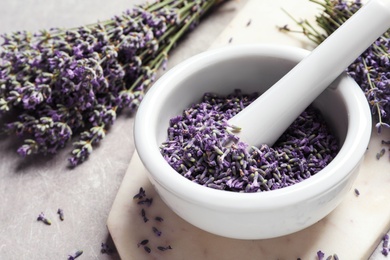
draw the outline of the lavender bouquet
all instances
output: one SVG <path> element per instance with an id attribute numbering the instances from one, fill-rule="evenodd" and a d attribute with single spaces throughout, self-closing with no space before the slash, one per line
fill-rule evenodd
<path id="1" fill-rule="evenodd" d="M 22 157 L 32 154 L 54 154 L 77 135 L 79 140 L 73 142 L 73 150 L 69 161 L 72 166 L 76 166 L 88 158 L 96 144 L 102 140 L 110 126 L 114 124 L 117 114 L 124 109 L 135 111 L 147 89 L 155 79 L 157 70 L 167 62 L 168 54 L 184 33 L 195 26 L 203 15 L 224 0 L 201 0 L 195 1 L 173 0 L 161 0 L 153 3 L 137 6 L 110 20 L 69 30 L 59 29 L 46 30 L 33 34 L 25 31 L 2 35 L 3 41 L 0 47 L 0 115 L 3 119 L 9 114 L 16 115 L 17 120 L 5 123 L 2 130 L 6 133 L 20 137 L 24 142 L 17 151 Z"/>
<path id="2" fill-rule="evenodd" d="M 357 59 L 347 68 L 347 72 L 359 85 L 364 92 L 371 108 L 372 114 L 375 119 L 376 127 L 380 134 L 382 127 L 390 128 L 390 36 L 390 29 L 379 38 Z M 302 28 L 299 32 L 304 34 L 309 39 L 318 44 L 325 40 L 330 35 L 350 17 L 361 8 L 362 4 L 360 0 L 349 1 L 343 0 L 325 0 L 321 1 L 313 0 L 308 0 L 319 5 L 323 10 L 316 18 L 316 22 L 319 27 L 323 29 L 323 32 L 319 32 L 315 27 L 306 20 L 300 21 L 295 20 L 290 14 L 290 17 Z M 280 29 L 287 31 L 292 31 L 286 25 Z"/>

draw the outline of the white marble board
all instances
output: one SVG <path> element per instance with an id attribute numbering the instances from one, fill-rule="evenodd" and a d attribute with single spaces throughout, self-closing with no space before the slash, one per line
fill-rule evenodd
<path id="1" fill-rule="evenodd" d="M 382 237 L 390 227 L 390 209 L 387 205 L 390 197 L 390 170 L 389 151 L 378 161 L 375 155 L 385 146 L 381 144 L 381 140 L 390 140 L 390 131 L 385 131 L 379 136 L 373 128 L 371 140 L 358 177 L 352 189 L 343 202 L 328 216 L 311 227 L 291 235 L 267 240 L 234 240 L 213 235 L 188 224 L 169 209 L 156 193 L 146 176 L 146 170 L 135 152 L 118 192 L 107 221 L 108 228 L 121 258 L 125 260 L 140 259 L 195 259 L 298 259 L 316 259 L 317 250 L 323 251 L 326 255 L 337 254 L 340 259 L 360 259 L 377 258 L 371 255 L 380 242 Z M 313 18 L 318 12 L 317 6 L 306 0 L 285 1 L 281 0 L 273 1 L 249 0 L 242 10 L 210 47 L 215 48 L 228 44 L 255 43 L 271 43 L 292 45 L 310 49 L 314 46 L 300 35 L 283 34 L 277 30 L 276 25 L 294 24 L 281 9 L 282 7 L 298 18 Z M 139 205 L 132 199 L 141 186 L 145 189 L 148 197 L 153 197 L 153 204 L 149 207 Z M 142 246 L 138 247 L 137 244 L 144 239 L 149 239 L 148 245 L 151 249 L 151 253 L 147 253 Z M 170 245 L 173 249 L 162 252 L 156 249 L 157 246 L 166 246 Z M 160 238 L 154 234 L 151 227 L 156 227 L 163 232 Z M 141 208 L 144 208 L 149 221 L 145 223 L 141 214 Z M 154 220 L 154 216 L 161 216 L 165 221 L 159 222 Z M 361 193 L 358 197 L 354 192 L 355 188 Z"/>

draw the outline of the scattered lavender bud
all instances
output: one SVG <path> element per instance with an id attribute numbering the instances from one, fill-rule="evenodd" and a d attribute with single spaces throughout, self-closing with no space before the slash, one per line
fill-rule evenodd
<path id="1" fill-rule="evenodd" d="M 339 258 L 337 254 L 334 254 L 333 256 L 334 260 L 339 260 Z"/>
<path id="2" fill-rule="evenodd" d="M 383 140 L 382 139 L 381 143 L 386 145 L 390 145 L 390 140 L 387 141 Z"/>
<path id="3" fill-rule="evenodd" d="M 323 260 L 325 255 L 320 249 L 317 253 L 317 256 L 318 260 Z"/>
<path id="4" fill-rule="evenodd" d="M 152 229 L 156 236 L 161 236 L 162 232 L 155 227 L 152 227 Z"/>
<path id="5" fill-rule="evenodd" d="M 57 214 L 58 214 L 61 221 L 64 221 L 64 214 L 63 210 L 59 208 L 57 212 Z"/>
<path id="6" fill-rule="evenodd" d="M 359 196 L 360 195 L 360 191 L 359 190 L 355 188 L 354 191 L 356 196 Z"/>
<path id="7" fill-rule="evenodd" d="M 228 43 L 232 43 L 233 39 L 233 37 L 230 37 L 228 41 Z"/>
<path id="8" fill-rule="evenodd" d="M 142 188 L 144 187 L 140 187 L 139 191 L 135 196 L 134 194 L 133 199 L 143 199 L 146 195 L 146 193 L 144 189 Z"/>
<path id="9" fill-rule="evenodd" d="M 251 24 L 252 20 L 250 19 L 249 19 L 246 25 L 248 28 Z"/>
<path id="10" fill-rule="evenodd" d="M 149 205 L 150 207 L 153 201 L 153 198 L 145 198 L 147 199 L 138 201 L 137 205 L 138 204 L 141 205 L 145 205 L 149 207 Z"/>
<path id="11" fill-rule="evenodd" d="M 47 218 L 46 218 L 43 212 L 41 212 L 38 217 L 37 220 L 37 221 L 41 221 L 47 225 L 51 225 L 53 223 Z"/>
<path id="12" fill-rule="evenodd" d="M 146 213 L 144 209 L 142 209 L 141 212 L 141 216 L 142 216 L 145 223 L 148 221 L 149 221 L 149 220 L 146 215 Z"/>
<path id="13" fill-rule="evenodd" d="M 382 248 L 381 253 L 383 254 L 381 255 L 388 256 L 389 252 L 388 248 Z"/>
<path id="14" fill-rule="evenodd" d="M 380 152 L 376 154 L 376 159 L 378 160 L 384 155 L 386 150 L 383 148 L 382 148 Z"/>
<path id="15" fill-rule="evenodd" d="M 333 256 L 331 255 L 330 255 L 325 259 L 328 260 L 332 260 Z"/>
<path id="16" fill-rule="evenodd" d="M 156 247 L 159 249 L 157 250 L 163 251 L 170 250 L 173 248 L 169 245 L 167 246 L 163 247 L 165 246 L 160 246 Z"/>
<path id="17" fill-rule="evenodd" d="M 383 245 L 384 247 L 388 247 L 389 237 L 388 233 L 387 235 L 386 233 L 383 237 Z"/>
<path id="18" fill-rule="evenodd" d="M 148 253 L 151 253 L 151 251 L 150 247 L 146 246 L 144 246 L 144 250 Z"/>
<path id="19" fill-rule="evenodd" d="M 83 254 L 83 251 L 81 250 L 77 251 L 76 251 L 74 255 L 70 255 L 68 256 L 68 260 L 73 260 L 77 258 Z"/>
<path id="20" fill-rule="evenodd" d="M 157 216 L 156 215 L 155 220 L 159 222 L 163 222 L 165 220 L 161 217 Z"/>
<path id="21" fill-rule="evenodd" d="M 138 247 L 143 246 L 144 246 L 149 243 L 149 240 L 147 239 L 145 239 L 143 240 L 137 244 Z"/>
<path id="22" fill-rule="evenodd" d="M 283 26 L 278 26 L 278 30 L 280 31 L 284 31 L 288 32 L 291 31 L 287 24 Z"/>
<path id="23" fill-rule="evenodd" d="M 100 250 L 102 254 L 110 254 L 114 253 L 114 249 L 110 247 L 107 243 L 101 243 L 101 250 Z"/>

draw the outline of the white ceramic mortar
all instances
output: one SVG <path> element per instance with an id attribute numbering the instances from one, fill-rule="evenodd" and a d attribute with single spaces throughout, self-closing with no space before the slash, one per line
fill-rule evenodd
<path id="1" fill-rule="evenodd" d="M 307 180 L 289 187 L 267 192 L 253 193 L 240 193 L 216 190 L 196 184 L 177 173 L 164 159 L 159 150 L 161 143 L 166 140 L 169 121 L 172 117 L 176 116 L 193 103 L 199 102 L 204 92 L 214 92 L 226 95 L 238 87 L 247 93 L 256 92 L 262 93 L 271 86 L 307 55 L 309 51 L 293 47 L 269 45 L 243 45 L 212 50 L 193 57 L 175 67 L 159 79 L 145 96 L 137 113 L 135 124 L 135 140 L 136 148 L 142 161 L 149 173 L 148 177 L 163 201 L 177 214 L 190 223 L 202 229 L 215 234 L 232 238 L 245 239 L 263 239 L 286 235 L 303 229 L 317 222 L 337 207 L 351 187 L 358 174 L 359 165 L 367 148 L 371 132 L 371 114 L 365 97 L 358 85 L 344 73 L 324 91 L 313 103 L 320 110 L 340 141 L 341 149 L 333 161 L 325 168 Z"/>

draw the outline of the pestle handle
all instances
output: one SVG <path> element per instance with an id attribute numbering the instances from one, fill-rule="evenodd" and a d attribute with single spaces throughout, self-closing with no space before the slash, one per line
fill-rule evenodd
<path id="1" fill-rule="evenodd" d="M 357 58 L 379 37 L 390 28 L 390 0 L 371 0 L 365 4 L 348 20 L 282 78 L 251 104 L 235 116 L 229 120 L 230 124 L 240 127 L 241 131 L 237 134 L 243 142 L 257 146 L 264 144 L 272 145 L 304 110 Z"/>

